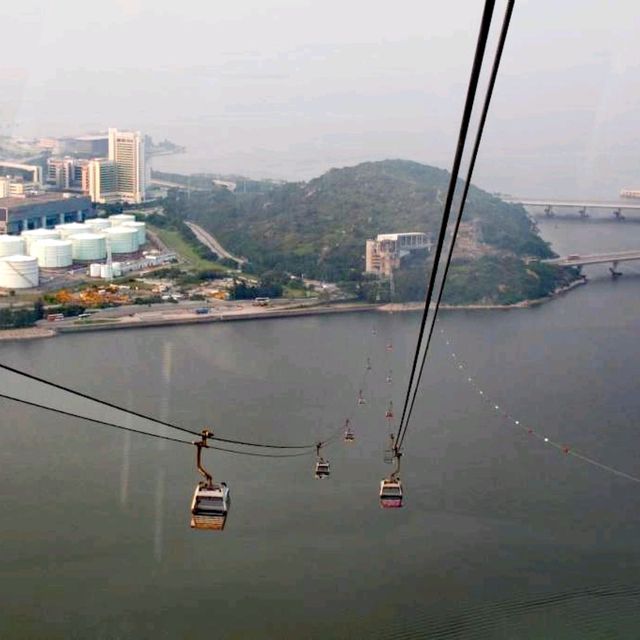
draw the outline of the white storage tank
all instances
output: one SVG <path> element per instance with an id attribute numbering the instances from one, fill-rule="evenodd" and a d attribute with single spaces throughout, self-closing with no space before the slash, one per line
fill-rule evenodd
<path id="1" fill-rule="evenodd" d="M 50 239 L 45 239 L 32 243 L 30 250 L 31 256 L 37 258 L 38 265 L 42 268 L 56 268 L 67 267 L 72 264 L 72 244 L 70 240 Z"/>
<path id="2" fill-rule="evenodd" d="M 138 231 L 134 228 L 122 226 L 117 226 L 105 230 L 112 254 L 127 253 L 132 253 L 138 250 Z"/>
<path id="3" fill-rule="evenodd" d="M 113 262 L 112 265 L 112 273 L 114 277 L 118 277 L 122 276 L 122 266 L 120 262 Z"/>
<path id="4" fill-rule="evenodd" d="M 25 252 L 25 239 L 20 236 L 8 235 L 0 235 L 0 257 L 19 255 L 23 255 Z"/>
<path id="5" fill-rule="evenodd" d="M 33 242 L 44 239 L 60 239 L 60 232 L 55 229 L 47 229 L 41 228 L 39 229 L 23 231 L 21 235 L 25 241 L 25 253 L 30 255 L 30 247 Z"/>
<path id="6" fill-rule="evenodd" d="M 68 239 L 72 244 L 72 254 L 73 260 L 83 261 L 98 260 L 106 259 L 106 235 L 97 233 L 81 233 L 70 236 Z"/>
<path id="7" fill-rule="evenodd" d="M 138 235 L 138 244 L 141 246 L 146 243 L 146 225 L 144 222 L 132 221 L 126 221 L 122 223 L 122 226 L 133 228 L 137 229 Z"/>
<path id="8" fill-rule="evenodd" d="M 135 215 L 122 213 L 120 214 L 116 214 L 108 217 L 111 226 L 119 226 L 126 222 L 131 222 L 135 221 Z"/>
<path id="9" fill-rule="evenodd" d="M 83 223 L 75 222 L 63 224 L 56 226 L 56 230 L 60 231 L 60 237 L 64 239 L 76 234 L 81 233 L 86 233 L 91 231 L 91 227 Z"/>
<path id="10" fill-rule="evenodd" d="M 98 278 L 101 276 L 101 269 L 102 265 L 98 263 L 94 263 L 90 265 L 89 270 L 89 274 L 91 277 Z"/>
<path id="11" fill-rule="evenodd" d="M 86 220 L 84 224 L 91 228 L 92 232 L 99 232 L 111 226 L 111 224 L 107 218 L 92 218 Z"/>
<path id="12" fill-rule="evenodd" d="M 22 255 L 14 255 L 5 257 L 0 259 L 0 287 L 11 289 L 20 289 L 37 287 L 39 282 L 39 270 L 36 258 Z"/>
<path id="13" fill-rule="evenodd" d="M 111 265 L 106 264 L 102 264 L 101 266 L 100 264 L 100 276 L 104 279 L 111 279 L 113 274 Z"/>

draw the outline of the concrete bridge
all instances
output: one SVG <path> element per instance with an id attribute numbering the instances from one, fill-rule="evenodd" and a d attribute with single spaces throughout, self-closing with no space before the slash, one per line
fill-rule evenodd
<path id="1" fill-rule="evenodd" d="M 624 220 L 623 211 L 631 211 L 640 212 L 640 203 L 631 203 L 609 202 L 585 200 L 563 200 L 541 199 L 524 199 L 508 196 L 501 198 L 507 202 L 519 204 L 524 206 L 542 208 L 546 217 L 553 217 L 556 211 L 564 209 L 571 210 L 576 210 L 580 217 L 585 219 L 589 217 L 588 210 L 597 211 L 607 211 L 613 214 L 617 220 Z"/>
<path id="2" fill-rule="evenodd" d="M 8 160 L 0 160 L 0 170 L 2 173 L 6 169 L 12 169 L 27 173 L 31 173 L 32 177 L 32 182 L 39 184 L 43 184 L 43 174 L 41 166 L 21 163 Z"/>
<path id="3" fill-rule="evenodd" d="M 557 258 L 542 260 L 543 263 L 561 266 L 574 266 L 580 268 L 587 265 L 602 264 L 611 263 L 610 271 L 613 277 L 616 277 L 623 274 L 617 270 L 619 263 L 623 262 L 640 260 L 640 250 L 626 250 L 626 251 L 602 253 L 603 254 L 587 254 L 583 255 L 573 254 Z"/>

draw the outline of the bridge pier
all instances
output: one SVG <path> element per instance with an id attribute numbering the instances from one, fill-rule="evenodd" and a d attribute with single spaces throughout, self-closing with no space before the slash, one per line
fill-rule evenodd
<path id="1" fill-rule="evenodd" d="M 620 208 L 613 210 L 613 213 L 616 219 L 620 221 L 625 220 L 625 217 L 622 213 Z"/>
<path id="2" fill-rule="evenodd" d="M 618 261 L 614 261 L 613 260 L 612 265 L 609 270 L 611 274 L 613 279 L 615 279 L 623 275 L 623 273 L 617 270 L 618 266 Z"/>
<path id="3" fill-rule="evenodd" d="M 546 205 L 544 208 L 544 210 L 545 216 L 550 217 L 554 217 L 555 214 L 553 213 L 551 205 Z"/>
<path id="4" fill-rule="evenodd" d="M 580 209 L 579 208 L 579 212 L 580 218 L 587 218 L 590 216 L 587 214 L 586 207 L 587 206 L 585 206 Z"/>

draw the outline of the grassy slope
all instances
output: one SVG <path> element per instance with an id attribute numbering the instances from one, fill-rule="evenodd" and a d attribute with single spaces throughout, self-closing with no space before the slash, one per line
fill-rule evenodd
<path id="1" fill-rule="evenodd" d="M 150 225 L 148 225 L 150 231 L 158 236 L 161 241 L 170 249 L 178 254 L 191 266 L 197 269 L 205 270 L 205 269 L 223 272 L 229 271 L 229 269 L 221 264 L 204 259 L 199 256 L 191 245 L 187 243 L 177 231 L 167 229 L 163 229 Z"/>

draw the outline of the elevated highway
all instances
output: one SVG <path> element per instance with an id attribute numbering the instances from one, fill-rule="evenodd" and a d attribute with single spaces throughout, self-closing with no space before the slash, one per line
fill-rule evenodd
<path id="1" fill-rule="evenodd" d="M 604 201 L 584 200 L 532 199 L 520 198 L 508 196 L 504 196 L 502 199 L 509 202 L 529 207 L 542 208 L 546 217 L 553 217 L 556 211 L 564 210 L 569 211 L 574 210 L 581 218 L 585 219 L 589 217 L 589 211 L 609 211 L 617 220 L 624 220 L 623 212 L 640 212 L 640 203 L 608 202 Z"/>
<path id="2" fill-rule="evenodd" d="M 597 254 L 584 254 L 586 255 L 572 254 L 558 258 L 542 260 L 543 263 L 561 266 L 571 266 L 580 268 L 587 265 L 604 264 L 611 263 L 610 271 L 614 278 L 622 274 L 617 270 L 619 263 L 623 262 L 640 260 L 640 249 L 636 250 L 630 250 Z"/>

